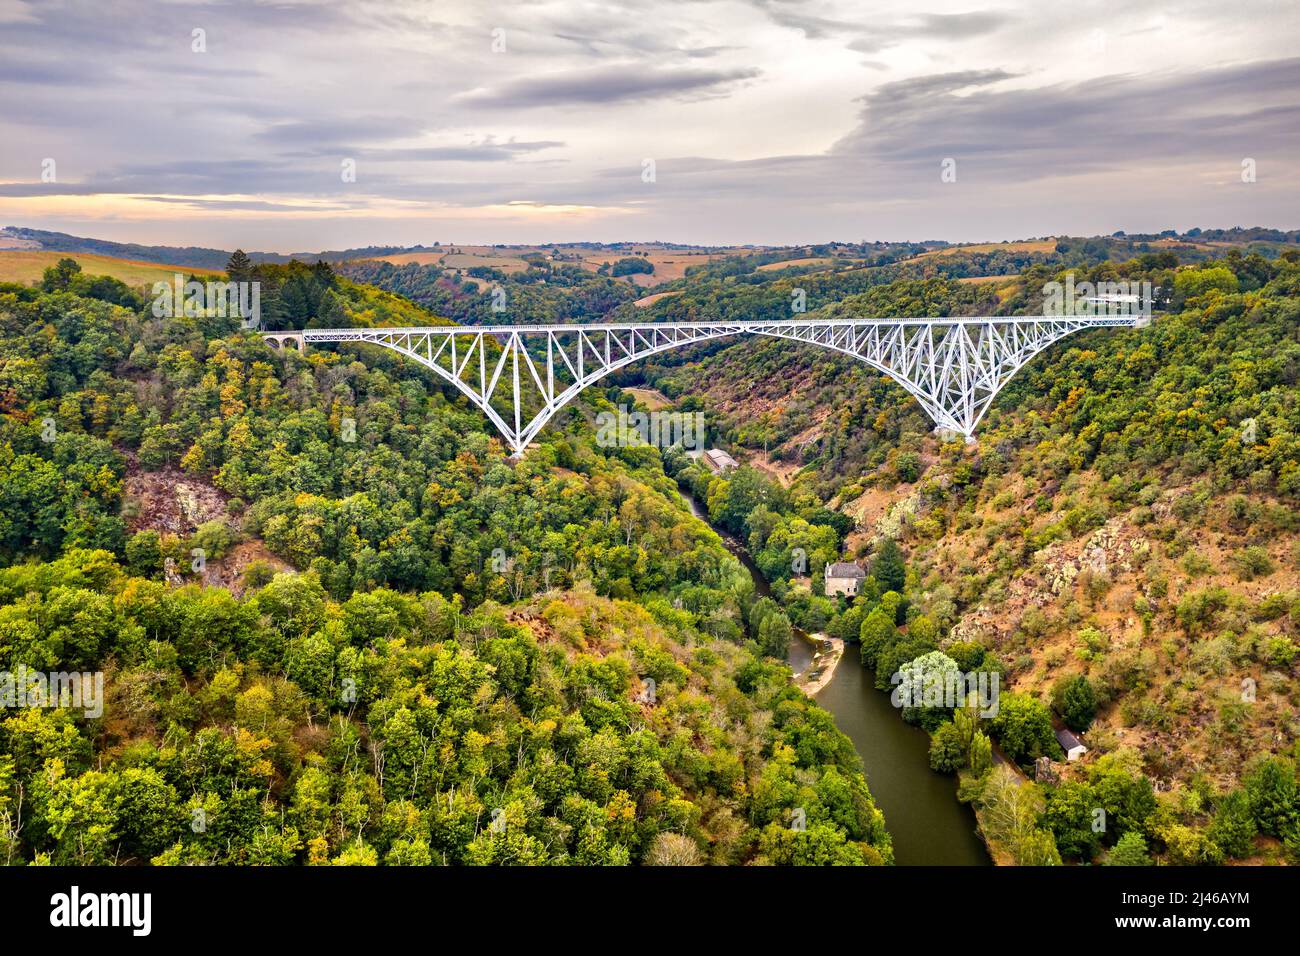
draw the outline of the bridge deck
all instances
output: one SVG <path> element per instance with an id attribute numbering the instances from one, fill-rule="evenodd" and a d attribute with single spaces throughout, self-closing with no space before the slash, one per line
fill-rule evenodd
<path id="1" fill-rule="evenodd" d="M 352 337 L 359 334 L 416 334 L 439 333 L 508 335 L 517 333 L 626 331 L 658 328 L 687 330 L 726 327 L 747 330 L 777 326 L 786 328 L 807 327 L 817 328 L 872 325 L 937 326 L 1001 324 L 1024 325 L 1068 321 L 1106 327 L 1135 326 L 1144 317 L 1130 314 L 1126 315 L 1042 316 L 991 316 L 904 318 L 801 319 L 671 322 L 585 323 L 522 325 L 456 325 L 413 327 L 389 327 L 314 329 L 300 330 L 308 340 L 329 341 L 334 336 Z"/>

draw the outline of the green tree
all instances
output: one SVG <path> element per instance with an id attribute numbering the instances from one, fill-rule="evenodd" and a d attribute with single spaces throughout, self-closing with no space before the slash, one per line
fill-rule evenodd
<path id="1" fill-rule="evenodd" d="M 783 660 L 787 657 L 793 633 L 789 619 L 785 614 L 778 611 L 764 617 L 759 627 L 758 644 L 765 655 Z"/>
<path id="2" fill-rule="evenodd" d="M 1239 858 L 1249 856 L 1253 849 L 1253 842 L 1257 829 L 1249 795 L 1241 790 L 1235 790 L 1220 797 L 1216 803 L 1215 815 L 1208 831 L 1208 836 L 1228 857 Z"/>
<path id="3" fill-rule="evenodd" d="M 1288 758 L 1266 757 L 1257 761 L 1243 783 L 1254 820 L 1260 833 L 1271 836 L 1282 837 L 1300 821 L 1300 788 L 1297 784 L 1294 764 Z"/>
<path id="4" fill-rule="evenodd" d="M 1000 695 L 999 710 L 992 723 L 993 729 L 1006 755 L 1018 763 L 1029 763 L 1041 756 L 1059 756 L 1060 748 L 1054 736 L 1049 709 L 1037 699 L 1024 694 L 1009 693 Z"/>
<path id="5" fill-rule="evenodd" d="M 904 664 L 899 669 L 895 701 L 903 707 L 902 716 L 909 722 L 933 731 L 950 718 L 954 707 L 963 703 L 964 680 L 954 661 L 941 651 L 931 651 Z"/>
<path id="6" fill-rule="evenodd" d="M 1150 866 L 1152 861 L 1147 851 L 1147 843 L 1141 834 L 1135 831 L 1130 831 L 1121 835 L 1114 847 L 1104 855 L 1103 865 L 1110 866 Z"/>
<path id="7" fill-rule="evenodd" d="M 1097 698 L 1093 687 L 1086 675 L 1078 674 L 1059 680 L 1053 688 L 1053 702 L 1055 708 L 1070 729 L 1080 732 L 1087 730 L 1095 716 L 1097 708 Z"/>
<path id="8" fill-rule="evenodd" d="M 977 775 L 981 775 L 990 769 L 993 765 L 992 748 L 992 743 L 990 738 L 982 732 L 977 732 L 972 739 L 969 760 L 970 769 Z"/>
<path id="9" fill-rule="evenodd" d="M 229 258 L 226 268 L 227 277 L 233 282 L 244 282 L 253 281 L 253 274 L 254 266 L 251 259 L 240 249 L 236 249 Z"/>
<path id="10" fill-rule="evenodd" d="M 967 756 L 963 749 L 959 732 L 952 722 L 945 722 L 933 733 L 929 753 L 930 766 L 933 770 L 943 773 L 953 773 L 965 766 L 967 762 Z"/>
<path id="11" fill-rule="evenodd" d="M 160 535 L 156 530 L 147 529 L 136 533 L 126 542 L 125 556 L 133 571 L 141 576 L 152 576 L 160 573 L 163 567 L 163 558 Z"/>
<path id="12" fill-rule="evenodd" d="M 1121 833 L 1133 830 L 1150 836 L 1153 829 L 1153 818 L 1157 809 L 1157 801 L 1150 781 L 1138 768 L 1131 752 L 1122 751 L 1104 755 L 1089 768 L 1088 779 L 1099 804 L 1106 812 L 1107 828 Z"/>
<path id="13" fill-rule="evenodd" d="M 874 668 L 882 651 L 891 646 L 897 638 L 898 634 L 891 616 L 882 608 L 877 607 L 870 612 L 862 624 L 859 637 L 861 645 L 860 651 L 861 661 L 864 666 Z"/>
<path id="14" fill-rule="evenodd" d="M 46 292 L 61 292 L 69 289 L 73 281 L 82 271 L 80 264 L 70 257 L 63 257 L 53 266 L 47 267 L 44 272 L 41 284 L 41 289 Z"/>
<path id="15" fill-rule="evenodd" d="M 903 593 L 906 582 L 906 566 L 897 543 L 892 538 L 886 538 L 877 551 L 872 566 L 871 574 L 885 590 Z"/>
<path id="16" fill-rule="evenodd" d="M 1092 789 L 1088 784 L 1072 781 L 1066 781 L 1048 790 L 1043 822 L 1052 832 L 1061 855 L 1089 861 L 1100 847 L 1102 834 L 1094 830 L 1094 823 L 1099 818 L 1096 812 L 1101 807 Z"/>

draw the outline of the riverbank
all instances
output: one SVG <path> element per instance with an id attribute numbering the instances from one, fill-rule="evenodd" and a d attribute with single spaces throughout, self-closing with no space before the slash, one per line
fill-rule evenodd
<path id="1" fill-rule="evenodd" d="M 795 683 L 808 697 L 814 697 L 830 683 L 844 653 L 845 644 L 842 639 L 830 637 L 823 634 L 810 634 L 802 638 L 813 647 L 813 657 L 808 666 L 795 676 Z"/>
<path id="2" fill-rule="evenodd" d="M 846 649 L 843 643 L 820 634 L 813 638 L 795 628 L 788 659 L 797 687 L 833 716 L 836 725 L 850 740 L 861 758 L 872 796 L 883 813 L 894 844 L 895 863 L 902 865 L 988 866 L 991 862 L 970 806 L 958 802 L 954 780 L 929 768 L 930 736 L 922 729 L 905 723 L 888 695 L 875 688 L 873 675 L 855 659 L 846 666 L 839 666 Z M 769 585 L 742 544 L 724 532 L 719 532 L 726 546 L 748 570 L 758 594 L 770 597 Z M 686 491 L 679 489 L 683 501 L 695 516 L 708 523 L 707 512 Z"/>

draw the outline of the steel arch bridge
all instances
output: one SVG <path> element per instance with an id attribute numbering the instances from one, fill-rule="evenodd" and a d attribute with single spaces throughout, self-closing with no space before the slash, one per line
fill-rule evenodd
<path id="1" fill-rule="evenodd" d="M 495 425 L 517 458 L 559 410 L 587 386 L 634 361 L 675 348 L 733 335 L 752 334 L 809 343 L 852 356 L 892 378 L 917 400 L 937 427 L 961 434 L 969 441 L 1000 390 L 1031 358 L 1070 333 L 1094 327 L 1141 327 L 1150 321 L 1143 315 L 1086 315 L 1074 316 L 1016 317 L 809 319 L 767 321 L 322 329 L 260 333 L 274 347 L 282 348 L 291 342 L 304 351 L 309 343 L 365 342 L 391 349 L 433 370 L 463 393 Z"/>

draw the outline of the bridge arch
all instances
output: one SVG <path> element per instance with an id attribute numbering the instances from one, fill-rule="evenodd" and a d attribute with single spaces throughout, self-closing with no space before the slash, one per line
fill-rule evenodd
<path id="1" fill-rule="evenodd" d="M 821 346 L 861 361 L 895 381 L 922 406 L 936 426 L 965 436 L 969 441 L 1000 390 L 1032 358 L 1063 337 L 1085 328 L 1143 325 L 1144 316 L 1096 316 L 1000 317 L 916 319 L 817 319 L 762 322 L 672 323 L 304 330 L 297 333 L 262 333 L 268 340 L 296 335 L 295 344 L 304 349 L 308 342 L 363 342 L 383 346 L 430 368 L 464 394 L 497 427 L 517 458 L 548 422 L 582 390 L 631 363 L 675 348 L 740 334 L 752 334 Z M 525 391 L 537 398 L 538 411 L 524 411 Z M 508 407 L 504 416 L 493 403 Z"/>

